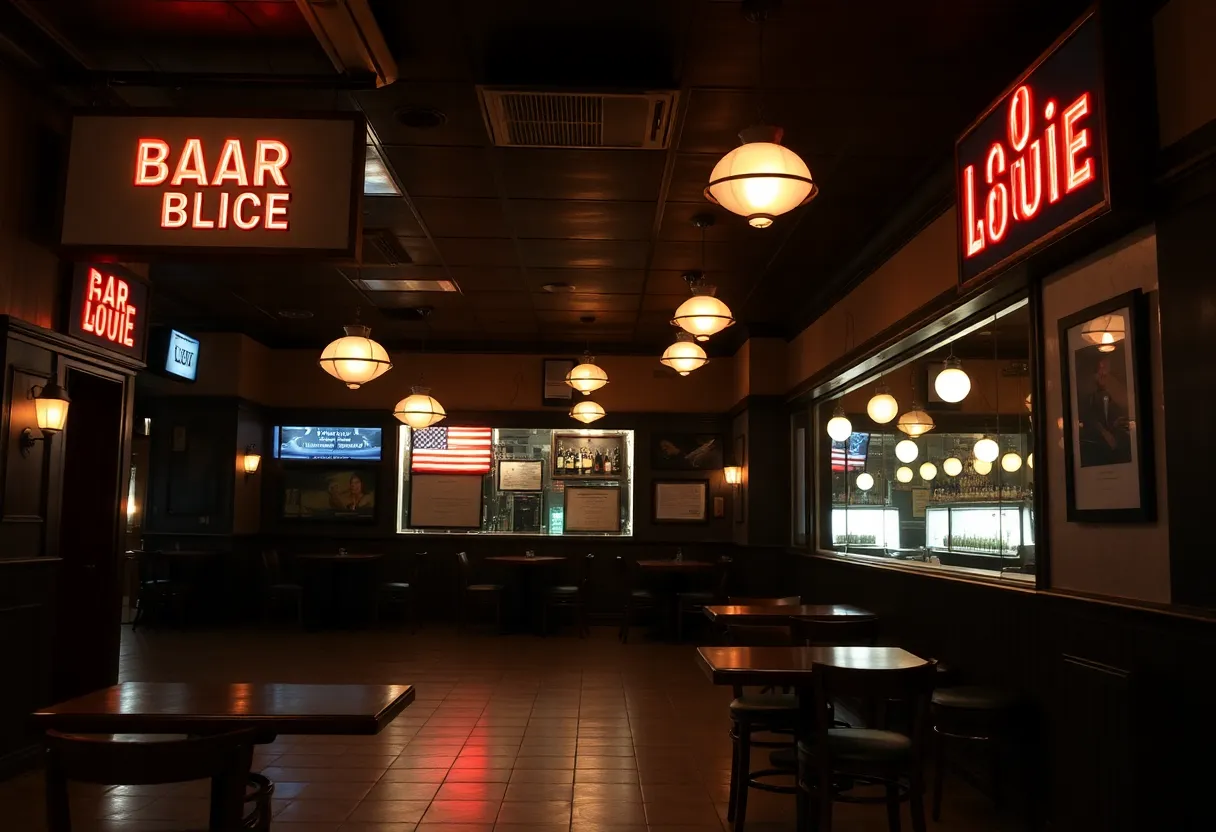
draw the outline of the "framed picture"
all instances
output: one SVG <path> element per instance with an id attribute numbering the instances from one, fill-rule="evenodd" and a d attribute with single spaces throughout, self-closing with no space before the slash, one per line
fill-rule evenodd
<path id="1" fill-rule="evenodd" d="M 283 477 L 282 518 L 287 519 L 313 520 L 335 522 L 374 522 L 376 515 L 376 468 L 352 469 L 299 467 L 284 469 Z"/>
<path id="2" fill-rule="evenodd" d="M 542 406 L 565 407 L 571 407 L 574 391 L 565 381 L 567 374 L 577 365 L 574 359 L 544 359 L 542 363 Z"/>
<path id="3" fill-rule="evenodd" d="M 625 476 L 627 450 L 622 435 L 587 436 L 577 433 L 555 433 L 552 438 L 551 461 L 551 477 L 555 479 L 618 480 Z"/>
<path id="4" fill-rule="evenodd" d="M 721 434 L 703 433 L 668 433 L 657 431 L 652 434 L 651 443 L 651 461 L 653 470 L 670 471 L 702 471 L 721 470 L 724 466 L 724 442 Z"/>
<path id="5" fill-rule="evenodd" d="M 707 480 L 677 480 L 667 481 L 655 480 L 653 484 L 652 515 L 653 523 L 705 523 L 708 518 L 708 506 L 709 484 Z"/>
<path id="6" fill-rule="evenodd" d="M 564 521 L 563 533 L 581 532 L 618 534 L 621 528 L 621 490 L 619 486 L 569 486 L 564 489 L 563 517 Z"/>
<path id="7" fill-rule="evenodd" d="M 1143 295 L 1137 290 L 1095 305 L 1059 321 L 1067 517 L 1070 522 L 1146 522 L 1156 520 L 1156 494 L 1154 474 L 1146 315 Z"/>
<path id="8" fill-rule="evenodd" d="M 501 491 L 522 492 L 537 492 L 543 490 L 543 482 L 544 460 L 499 460 L 497 471 L 497 490 Z"/>

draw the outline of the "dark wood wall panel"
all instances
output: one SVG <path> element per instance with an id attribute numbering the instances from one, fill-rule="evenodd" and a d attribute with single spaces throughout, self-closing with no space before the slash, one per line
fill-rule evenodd
<path id="1" fill-rule="evenodd" d="M 25 753 L 33 739 L 27 717 L 34 709 L 49 704 L 51 675 L 54 583 L 58 560 L 51 558 L 0 560 L 0 660 L 3 664 L 3 680 L 0 684 L 0 779 L 27 761 Z"/>

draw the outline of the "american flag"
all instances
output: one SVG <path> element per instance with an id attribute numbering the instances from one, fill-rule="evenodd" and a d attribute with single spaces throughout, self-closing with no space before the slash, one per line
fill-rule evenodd
<path id="1" fill-rule="evenodd" d="M 411 471 L 418 473 L 452 473 L 485 474 L 490 472 L 492 463 L 492 429 L 487 427 L 428 427 L 412 431 L 411 450 Z"/>
<path id="2" fill-rule="evenodd" d="M 864 467 L 868 451 L 869 433 L 852 433 L 846 441 L 832 441 L 831 450 L 831 470 L 836 471 L 856 470 Z"/>

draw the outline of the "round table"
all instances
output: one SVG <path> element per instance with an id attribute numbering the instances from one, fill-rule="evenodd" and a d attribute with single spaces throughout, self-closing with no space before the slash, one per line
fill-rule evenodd
<path id="1" fill-rule="evenodd" d="M 530 614 L 534 612 L 537 599 L 534 594 L 533 576 L 540 568 L 551 567 L 568 559 L 564 556 L 545 556 L 504 555 L 486 557 L 483 561 L 503 564 L 517 569 L 517 591 L 512 593 L 514 610 L 511 616 L 517 629 L 526 629 L 530 623 L 535 627 L 535 622 L 530 620 Z"/>
<path id="2" fill-rule="evenodd" d="M 305 592 L 305 609 L 313 626 L 324 623 L 333 626 L 344 626 L 355 622 L 366 623 L 376 601 L 376 565 L 383 558 L 382 554 L 307 553 L 295 555 L 294 559 L 302 564 L 309 564 L 310 568 L 301 572 L 300 580 Z"/>

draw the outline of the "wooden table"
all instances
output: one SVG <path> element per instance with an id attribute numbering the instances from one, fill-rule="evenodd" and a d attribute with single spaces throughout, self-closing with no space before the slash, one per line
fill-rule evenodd
<path id="1" fill-rule="evenodd" d="M 261 731 L 270 742 L 276 734 L 315 734 L 376 735 L 416 698 L 413 685 L 236 683 L 159 683 L 127 682 L 54 705 L 33 714 L 33 720 L 40 728 L 75 733 L 213 734 L 246 729 Z"/>
<path id="2" fill-rule="evenodd" d="M 311 627 L 325 624 L 336 627 L 345 626 L 357 621 L 366 624 L 377 600 L 376 572 L 374 568 L 384 555 L 377 553 L 307 553 L 295 555 L 294 560 L 311 565 L 313 574 L 301 574 L 300 579 L 305 591 L 305 611 Z"/>
<path id="3" fill-rule="evenodd" d="M 536 596 L 533 575 L 539 567 L 548 567 L 567 561 L 565 556 L 548 556 L 502 555 L 486 557 L 483 561 L 498 563 L 513 567 L 522 567 L 517 574 L 517 584 L 510 600 L 513 608 L 509 617 L 514 623 L 516 629 L 537 629 L 540 616 L 535 615 L 538 600 Z"/>
<path id="4" fill-rule="evenodd" d="M 900 648 L 855 646 L 835 647 L 700 647 L 697 651 L 698 662 L 713 684 L 739 686 L 768 686 L 805 688 L 810 685 L 813 665 L 818 664 L 860 669 L 885 670 L 905 669 L 926 664 L 925 660 Z"/>
<path id="5" fill-rule="evenodd" d="M 568 559 L 563 556 L 536 556 L 530 557 L 522 555 L 506 555 L 502 556 L 492 556 L 484 558 L 485 561 L 492 562 L 523 566 L 530 565 L 538 565 L 551 564 L 557 562 L 563 562 Z"/>
<path id="6" fill-rule="evenodd" d="M 869 611 L 849 605 L 808 605 L 786 606 L 764 605 L 714 605 L 704 607 L 704 613 L 710 621 L 731 624 L 778 626 L 788 624 L 789 618 L 800 618 L 816 620 L 831 620 L 843 618 L 875 617 Z"/>
<path id="7" fill-rule="evenodd" d="M 299 554 L 294 556 L 295 560 L 346 562 L 364 562 L 382 558 L 383 554 L 356 554 L 324 553 L 315 553 L 311 554 Z"/>
<path id="8" fill-rule="evenodd" d="M 715 568 L 716 564 L 710 561 L 688 560 L 679 561 L 672 559 L 651 559 L 636 561 L 637 567 L 642 570 L 652 572 L 686 573 L 710 570 Z"/>

